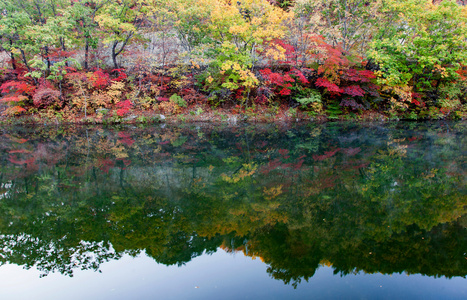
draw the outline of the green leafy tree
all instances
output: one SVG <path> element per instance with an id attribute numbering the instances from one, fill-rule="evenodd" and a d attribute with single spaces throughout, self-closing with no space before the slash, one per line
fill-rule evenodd
<path id="1" fill-rule="evenodd" d="M 123 0 L 119 1 L 106 2 L 96 15 L 95 19 L 103 33 L 104 43 L 109 44 L 111 51 L 111 56 L 114 68 L 118 70 L 119 64 L 116 58 L 123 53 L 127 45 L 138 37 L 138 29 L 142 26 L 147 8 L 146 1 L 142 0 Z"/>
<path id="2" fill-rule="evenodd" d="M 467 54 L 465 50 L 467 46 L 467 14 L 466 7 L 458 5 L 455 1 L 443 1 L 438 4 L 434 4 L 430 1 L 418 0 L 410 0 L 406 1 L 386 1 L 382 12 L 391 17 L 389 22 L 375 37 L 368 54 L 379 66 L 378 74 L 380 83 L 396 89 L 403 89 L 408 86 L 419 92 L 433 92 L 437 95 L 441 87 L 451 85 L 460 78 L 456 71 L 460 70 L 461 66 L 467 63 Z M 406 93 L 410 93 L 410 89 L 406 89 Z M 404 98 L 411 99 L 410 95 Z"/>

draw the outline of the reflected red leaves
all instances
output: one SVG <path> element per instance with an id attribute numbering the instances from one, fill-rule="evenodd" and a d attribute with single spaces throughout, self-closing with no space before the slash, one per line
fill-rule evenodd
<path id="1" fill-rule="evenodd" d="M 287 159 L 291 156 L 287 155 L 289 152 L 289 150 L 285 149 L 279 149 L 278 151 L 281 156 L 285 159 Z"/>
<path id="2" fill-rule="evenodd" d="M 119 139 L 119 141 L 124 144 L 128 146 L 132 146 L 135 141 L 135 140 L 131 138 L 131 136 L 124 132 L 120 132 L 118 133 Z"/>
<path id="3" fill-rule="evenodd" d="M 294 171 L 297 171 L 301 169 L 305 160 L 304 159 L 307 155 L 303 155 L 299 157 L 294 161 L 289 163 L 284 163 L 281 159 L 277 158 L 268 162 L 267 164 L 262 166 L 260 170 L 261 174 L 267 174 L 272 171 L 278 169 L 284 170 L 286 169 L 290 169 Z M 279 152 L 282 156 L 283 161 L 290 158 L 290 156 L 286 154 L 288 154 L 290 150 L 284 149 L 278 149 Z"/>
<path id="4" fill-rule="evenodd" d="M 99 169 L 105 173 L 108 173 L 110 169 L 111 167 L 112 169 L 115 165 L 114 161 L 109 159 L 101 159 L 103 160 L 99 160 Z"/>
<path id="5" fill-rule="evenodd" d="M 361 148 L 359 147 L 355 147 L 357 148 L 338 148 L 332 151 L 325 151 L 323 155 L 314 155 L 312 156 L 315 161 L 322 161 L 329 158 L 333 156 L 338 152 L 340 151 L 346 155 L 349 156 L 353 156 L 357 154 L 361 151 Z"/>
<path id="6" fill-rule="evenodd" d="M 33 167 L 37 167 L 35 164 L 35 159 L 36 158 L 32 157 L 28 159 L 21 159 L 15 156 L 11 155 L 8 158 L 9 161 L 14 164 L 19 165 L 25 165 L 29 168 Z"/>
<path id="7" fill-rule="evenodd" d="M 24 149 L 19 149 L 17 150 L 11 150 L 7 152 L 11 154 L 16 153 L 31 153 L 31 151 Z"/>
<path id="8" fill-rule="evenodd" d="M 353 156 L 357 154 L 361 151 L 361 148 L 359 147 L 355 147 L 357 148 L 341 148 L 340 150 L 345 154 L 348 156 Z"/>
<path id="9" fill-rule="evenodd" d="M 315 161 L 321 161 L 331 157 L 335 155 L 340 149 L 340 148 L 335 149 L 337 150 L 331 151 L 324 151 L 326 152 L 322 155 L 314 155 L 312 156 Z"/>
<path id="10" fill-rule="evenodd" d="M 258 148 L 263 148 L 268 145 L 268 142 L 266 141 L 260 141 L 258 142 L 254 145 Z"/>

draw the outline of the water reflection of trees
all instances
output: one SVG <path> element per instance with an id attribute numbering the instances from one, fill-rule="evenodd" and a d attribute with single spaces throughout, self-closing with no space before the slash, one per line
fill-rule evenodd
<path id="1" fill-rule="evenodd" d="M 303 279 L 308 280 L 322 264 L 332 265 L 336 273 L 346 274 L 358 271 L 390 273 L 398 272 L 419 273 L 434 276 L 467 276 L 467 260 L 465 161 L 465 123 L 426 124 L 414 129 L 401 124 L 386 127 L 327 124 L 292 128 L 270 127 L 240 127 L 231 129 L 146 127 L 142 128 L 85 129 L 77 128 L 41 129 L 15 128 L 4 132 L 0 138 L 1 184 L 0 214 L 1 262 L 39 268 L 45 274 L 55 271 L 71 275 L 76 268 L 97 270 L 102 262 L 120 257 L 124 254 L 137 255 L 143 251 L 159 263 L 180 265 L 205 252 L 214 252 L 220 246 L 229 251 L 242 251 L 247 255 L 261 257 L 269 266 L 268 271 L 272 277 L 296 285 Z"/>

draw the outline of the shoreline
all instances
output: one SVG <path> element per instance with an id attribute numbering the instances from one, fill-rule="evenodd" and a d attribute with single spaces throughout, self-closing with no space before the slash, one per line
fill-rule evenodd
<path id="1" fill-rule="evenodd" d="M 325 115 L 308 116 L 305 112 L 294 109 L 279 109 L 276 114 L 267 113 L 268 107 L 260 107 L 256 110 L 240 111 L 240 112 L 233 109 L 214 108 L 207 106 L 188 107 L 179 113 L 171 114 L 167 114 L 163 112 L 157 112 L 153 110 L 143 110 L 135 111 L 123 117 L 119 117 L 110 110 L 104 114 L 96 113 L 85 117 L 84 115 L 65 116 L 59 111 L 50 111 L 40 112 L 30 115 L 8 116 L 0 115 L 0 124 L 5 125 L 39 125 L 43 124 L 70 125 L 100 125 L 135 124 L 146 124 L 163 123 L 172 124 L 195 123 L 230 124 L 244 123 L 245 124 L 275 124 L 279 123 L 283 124 L 306 123 L 312 122 L 319 123 L 348 121 L 357 123 L 364 122 L 383 122 L 416 121 L 420 122 L 444 120 L 457 121 L 462 121 L 466 118 L 450 118 L 449 115 L 444 118 L 436 118 L 410 119 L 398 115 L 390 117 L 383 113 L 375 111 L 366 111 L 362 114 L 344 114 L 337 117 L 331 118 Z"/>

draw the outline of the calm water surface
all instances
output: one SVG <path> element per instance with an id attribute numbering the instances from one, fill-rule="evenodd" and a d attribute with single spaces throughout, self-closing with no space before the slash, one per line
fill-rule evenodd
<path id="1" fill-rule="evenodd" d="M 467 122 L 402 123 L 368 124 L 333 123 L 296 126 L 217 126 L 198 124 L 173 127 L 167 125 L 104 127 L 3 127 L 0 131 L 0 296 L 4 299 L 215 299 L 270 299 L 337 298 L 370 299 L 378 298 L 467 299 Z"/>

